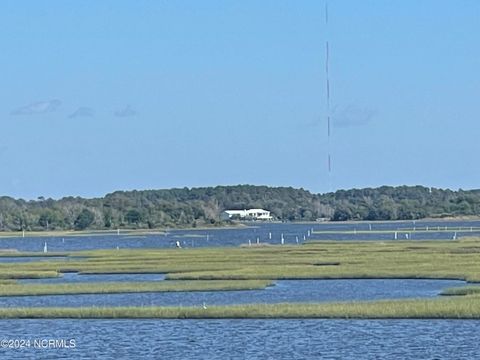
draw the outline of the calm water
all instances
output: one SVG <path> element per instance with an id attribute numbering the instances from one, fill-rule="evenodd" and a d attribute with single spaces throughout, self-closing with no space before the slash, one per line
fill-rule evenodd
<path id="1" fill-rule="evenodd" d="M 383 230 L 404 231 L 409 230 L 409 238 L 415 240 L 429 239 L 438 240 L 452 239 L 455 235 L 460 236 L 480 235 L 479 227 L 480 221 L 454 221 L 450 222 L 442 221 L 433 222 L 429 221 L 403 222 L 333 223 L 296 224 L 288 223 L 253 223 L 252 227 L 242 228 L 199 230 L 172 230 L 166 236 L 162 235 L 104 235 L 98 236 L 31 238 L 0 238 L 0 249 L 16 249 L 22 251 L 43 251 L 44 243 L 47 242 L 49 251 L 64 251 L 125 248 L 151 248 L 174 247 L 177 240 L 184 247 L 231 246 L 238 246 L 250 242 L 266 242 L 280 245 L 282 233 L 286 244 L 295 244 L 310 240 L 393 240 L 393 234 L 375 233 Z M 339 232 L 358 230 L 359 234 L 331 233 L 310 234 L 312 229 L 316 231 L 335 231 Z M 413 228 L 419 229 L 427 227 L 431 230 L 427 232 L 413 232 Z M 398 233 L 398 239 L 405 239 L 405 233 Z M 369 231 L 370 227 L 373 233 L 359 233 L 363 231 Z M 463 231 L 458 231 L 458 227 L 462 227 Z M 445 231 L 445 227 L 453 229 Z M 469 231 L 473 227 L 475 231 Z"/>
<path id="2" fill-rule="evenodd" d="M 342 280 L 287 280 L 277 281 L 276 285 L 263 290 L 182 292 L 107 294 L 64 295 L 36 296 L 24 296 L 0 297 L 0 307 L 57 306 L 62 307 L 87 306 L 200 306 L 204 303 L 208 305 L 221 305 L 255 303 L 310 302 L 323 302 L 390 299 L 395 298 L 424 298 L 435 297 L 445 288 L 465 285 L 464 281 L 446 280 L 397 279 L 369 279 L 351 280 L 346 279 Z"/>
<path id="3" fill-rule="evenodd" d="M 280 243 L 282 234 L 287 244 L 296 244 L 296 238 L 300 244 L 313 236 L 308 237 L 308 232 L 315 226 L 302 224 L 268 224 L 256 223 L 254 227 L 204 230 L 170 230 L 167 235 L 147 235 L 143 236 L 133 235 L 111 235 L 56 237 L 42 238 L 0 238 L 0 248 L 16 249 L 22 251 L 43 251 L 44 243 L 47 242 L 49 251 L 66 251 L 100 249 L 131 248 L 154 248 L 175 247 L 175 243 L 179 241 L 182 247 L 238 246 L 250 242 L 255 243 L 257 239 L 261 242 Z"/>
<path id="4" fill-rule="evenodd" d="M 89 359 L 93 358 L 114 359 L 273 359 L 479 359 L 480 321 L 422 320 L 172 320 L 42 320 L 0 320 L 0 339 L 31 340 L 31 348 L 16 349 L 0 348 L 0 359 Z M 222 292 L 168 293 L 15 297 L 0 297 L 0 306 L 39 306 L 170 305 L 203 305 L 263 302 L 309 302 L 417 297 L 435 297 L 443 288 L 464 285 L 462 281 L 434 280 L 292 280 L 278 281 L 276 286 L 263 290 Z M 166 236 L 110 236 L 0 239 L 0 247 L 25 251 L 43 251 L 44 241 L 48 243 L 49 251 L 67 251 L 106 248 L 150 248 L 173 247 L 178 239 L 184 247 L 219 246 L 235 246 L 257 241 L 279 244 L 282 234 L 287 244 L 301 243 L 305 240 L 393 240 L 392 234 L 316 234 L 308 237 L 308 231 L 343 231 L 388 230 L 402 230 L 428 226 L 438 230 L 425 233 L 409 231 L 410 239 L 451 239 L 456 230 L 439 232 L 437 227 L 480 227 L 480 222 L 422 222 L 418 221 L 350 224 L 254 224 L 258 227 L 239 229 L 172 231 Z M 162 274 L 80 275 L 71 273 L 60 279 L 46 279 L 41 282 L 136 281 L 154 281 L 163 279 Z M 57 348 L 48 346 L 48 340 L 75 340 L 75 348 Z M 33 340 L 43 340 L 44 348 L 33 348 Z M 466 230 L 456 235 L 479 235 L 479 232 Z M 31 261 L 30 259 L 12 258 L 4 261 Z"/>
<path id="5" fill-rule="evenodd" d="M 479 359 L 480 323 L 476 321 L 446 320 L 45 320 L 0 320 L 0 339 L 38 339 L 75 340 L 75 348 L 36 348 L 10 349 L 0 348 L 0 357 L 7 359 L 93 359 L 204 359 L 208 360 L 243 359 L 269 359 L 276 360 L 319 359 Z"/>

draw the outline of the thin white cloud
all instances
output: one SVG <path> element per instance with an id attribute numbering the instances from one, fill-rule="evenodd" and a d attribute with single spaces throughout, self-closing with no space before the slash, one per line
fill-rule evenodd
<path id="1" fill-rule="evenodd" d="M 87 117 L 93 117 L 95 113 L 94 109 L 93 109 L 89 107 L 82 107 L 84 106 L 77 108 L 73 113 L 68 116 L 70 118 Z"/>
<path id="2" fill-rule="evenodd" d="M 335 106 L 332 111 L 331 118 L 331 126 L 339 128 L 356 127 L 368 125 L 376 115 L 376 111 L 367 108 L 363 108 L 355 105 L 348 105 L 346 106 Z M 326 117 L 319 117 L 312 120 L 305 125 L 311 127 L 327 126 L 327 122 Z"/>
<path id="3" fill-rule="evenodd" d="M 128 105 L 127 106 L 121 109 L 115 111 L 114 114 L 117 117 L 131 117 L 137 115 L 137 111 Z"/>
<path id="4" fill-rule="evenodd" d="M 345 107 L 338 107 L 334 108 L 332 115 L 332 122 L 335 127 L 339 127 L 343 128 L 347 127 L 362 126 L 369 124 L 375 115 L 376 113 L 375 111 L 367 108 L 363 108 L 355 105 L 349 105 Z"/>
<path id="5" fill-rule="evenodd" d="M 12 111 L 11 115 L 28 115 L 43 114 L 53 112 L 57 110 L 61 106 L 62 102 L 57 99 L 52 99 L 52 100 L 36 102 L 23 106 Z"/>

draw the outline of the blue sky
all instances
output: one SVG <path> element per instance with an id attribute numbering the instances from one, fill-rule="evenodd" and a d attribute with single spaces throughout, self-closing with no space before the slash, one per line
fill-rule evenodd
<path id="1" fill-rule="evenodd" d="M 319 193 L 342 188 L 405 184 L 467 189 L 479 187 L 478 151 L 480 102 L 480 2 L 473 0 L 349 1 L 345 0 L 329 1 L 329 26 L 324 25 L 324 1 L 67 1 L 12 1 L 0 1 L 0 167 L 0 194 L 23 198 L 75 196 L 98 196 L 116 190 L 225 185 L 242 183 L 300 187 Z M 331 103 L 333 120 L 330 148 L 333 160 L 332 173 L 328 177 L 325 90 L 325 38 L 330 38 Z"/>

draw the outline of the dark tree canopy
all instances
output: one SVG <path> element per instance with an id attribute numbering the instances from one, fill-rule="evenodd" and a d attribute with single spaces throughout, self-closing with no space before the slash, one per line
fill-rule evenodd
<path id="1" fill-rule="evenodd" d="M 92 211 L 91 211 L 87 209 L 83 209 L 77 217 L 75 221 L 74 222 L 74 226 L 75 230 L 83 230 L 89 227 L 94 221 L 95 217 Z"/>
<path id="2" fill-rule="evenodd" d="M 224 209 L 235 209 L 262 208 L 270 211 L 275 220 L 288 221 L 313 221 L 319 218 L 326 218 L 335 221 L 358 220 L 409 220 L 431 217 L 480 216 L 480 190 L 458 191 L 412 186 L 388 187 L 342 190 L 324 194 L 313 194 L 306 190 L 287 187 L 275 187 L 244 185 L 196 188 L 180 188 L 164 190 L 120 191 L 109 194 L 102 198 L 88 199 L 77 197 L 67 197 L 57 200 L 41 198 L 32 201 L 18 200 L 8 197 L 0 197 L 0 231 L 10 230 L 101 229 L 133 228 L 186 227 L 209 225 L 221 225 L 220 214 Z"/>

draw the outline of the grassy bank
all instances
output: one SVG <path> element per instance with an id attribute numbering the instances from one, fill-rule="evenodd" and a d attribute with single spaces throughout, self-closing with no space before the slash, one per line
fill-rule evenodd
<path id="1" fill-rule="evenodd" d="M 273 318 L 278 319 L 289 318 L 368 319 L 480 319 L 480 303 L 476 297 L 467 297 L 461 299 L 419 300 L 407 300 L 327 304 L 259 304 L 228 306 L 209 306 L 205 309 L 201 307 L 96 307 L 74 308 L 8 308 L 0 309 L 0 318 L 122 318 L 152 318 L 175 319 L 216 319 L 233 318 L 252 319 Z"/>
<path id="2" fill-rule="evenodd" d="M 441 295 L 446 296 L 460 296 L 469 295 L 480 294 L 480 286 L 477 286 L 473 285 L 471 286 L 467 286 L 455 288 L 449 288 L 442 291 Z"/>
<path id="3" fill-rule="evenodd" d="M 480 281 L 480 238 L 472 238 L 453 241 L 371 241 L 367 242 L 329 241 L 313 243 L 300 246 L 282 246 L 227 248 L 165 249 L 131 249 L 86 251 L 70 253 L 73 257 L 68 260 L 40 261 L 17 263 L 0 263 L 0 279 L 12 279 L 26 277 L 42 277 L 55 276 L 63 272 L 79 272 L 85 274 L 126 273 L 166 273 L 169 280 L 229 280 L 322 279 L 361 278 L 407 278 L 456 279 L 471 281 Z"/>
<path id="4" fill-rule="evenodd" d="M 45 270 L 41 271 L 35 270 L 10 269 L 1 267 L 3 268 L 0 272 L 0 283 L 7 283 L 11 280 L 22 279 L 35 279 L 50 278 L 54 278 L 59 276 L 58 272 L 54 270 Z"/>
<path id="5" fill-rule="evenodd" d="M 390 234 L 394 235 L 396 233 L 400 237 L 406 234 L 415 233 L 439 233 L 437 232 L 446 233 L 452 233 L 456 232 L 463 233 L 467 234 L 471 232 L 480 232 L 480 227 L 463 227 L 453 226 L 449 227 L 439 226 L 428 227 L 423 226 L 423 227 L 408 228 L 404 228 L 381 230 L 356 229 L 354 230 L 316 230 L 312 232 L 312 235 L 319 234 L 325 235 L 326 234 L 336 235 L 345 234 L 353 235 L 358 234 Z M 365 222 L 361 225 L 365 226 Z"/>
<path id="6" fill-rule="evenodd" d="M 24 233 L 20 231 L 0 231 L 0 238 L 10 238 L 14 237 L 16 238 L 29 237 L 27 238 L 36 237 L 63 237 L 104 236 L 108 236 L 110 235 L 115 236 L 119 234 L 122 235 L 165 235 L 165 229 L 120 229 L 120 233 L 116 230 L 56 230 L 50 231 L 46 230 L 38 231 L 27 231 Z"/>
<path id="7" fill-rule="evenodd" d="M 113 235 L 111 236 L 122 235 L 128 236 L 143 235 L 155 235 L 164 236 L 166 232 L 173 230 L 205 230 L 212 231 L 224 229 L 243 229 L 251 225 L 240 223 L 233 223 L 228 225 L 218 226 L 214 225 L 210 226 L 199 226 L 195 227 L 187 226 L 180 226 L 173 228 L 158 228 L 150 229 L 146 228 L 140 229 L 133 229 L 121 228 L 118 233 L 118 229 L 108 230 L 104 230 L 100 229 L 96 230 L 49 230 L 27 231 L 24 233 L 21 231 L 0 231 L 0 238 L 10 238 L 14 237 L 18 238 L 27 237 L 71 237 L 94 236 L 106 236 Z"/>
<path id="8" fill-rule="evenodd" d="M 0 263 L 0 296 L 80 294 L 179 291 L 203 291 L 263 289 L 277 279 L 414 278 L 480 280 L 480 238 L 464 238 L 456 241 L 357 241 L 326 241 L 297 246 L 240 247 L 236 248 L 152 249 L 96 250 L 69 253 L 69 259 L 12 263 Z M 405 300 L 326 304 L 264 304 L 229 306 L 209 306 L 205 309 L 197 307 L 61 308 L 0 309 L 0 317 L 135 318 L 352 318 L 480 318 L 480 286 L 467 287 L 443 291 L 445 295 L 466 295 L 431 300 Z M 84 274 L 127 273 L 165 273 L 168 280 L 156 282 L 129 282 L 46 284 L 17 284 L 14 279 L 29 278 L 56 277 L 67 271 L 77 271 Z"/>
<path id="9" fill-rule="evenodd" d="M 272 281 L 257 280 L 235 281 L 221 281 L 168 281 L 146 282 L 113 282 L 95 283 L 97 282 L 83 283 L 53 284 L 0 284 L 0 296 L 52 295 L 85 294 L 127 293 L 150 292 L 168 292 L 191 291 L 217 291 L 246 290 L 263 289 L 268 286 L 272 285 Z"/>

